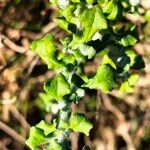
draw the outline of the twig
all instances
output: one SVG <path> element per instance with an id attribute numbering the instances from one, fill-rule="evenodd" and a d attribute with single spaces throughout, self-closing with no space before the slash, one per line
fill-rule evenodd
<path id="1" fill-rule="evenodd" d="M 79 133 L 73 133 L 71 136 L 71 150 L 78 150 L 78 145 Z"/>
<path id="2" fill-rule="evenodd" d="M 42 28 L 42 34 L 45 34 L 49 32 L 58 26 L 57 25 L 57 24 L 53 22 L 48 23 L 45 27 Z"/>
<path id="3" fill-rule="evenodd" d="M 104 104 L 107 109 L 108 110 L 114 114 L 118 119 L 119 123 L 118 122 L 117 128 L 116 130 L 117 134 L 121 135 L 127 144 L 128 150 L 135 150 L 132 140 L 129 134 L 129 124 L 127 123 L 123 114 L 119 109 L 112 105 L 108 96 L 109 95 L 107 95 L 103 93 L 101 93 L 102 99 Z"/>
<path id="4" fill-rule="evenodd" d="M 137 146 L 140 142 L 141 137 L 144 135 L 145 128 L 149 125 L 150 125 L 150 111 L 149 107 L 148 107 L 146 112 L 143 118 L 143 120 L 140 127 L 139 128 L 136 133 L 134 137 L 134 142 Z"/>
<path id="5" fill-rule="evenodd" d="M 115 138 L 114 133 L 112 129 L 108 127 L 107 127 L 103 129 L 102 134 L 103 134 L 105 139 L 106 139 L 106 149 L 109 150 L 115 150 Z"/>
<path id="6" fill-rule="evenodd" d="M 136 14 L 136 16 L 132 14 L 128 13 L 126 13 L 125 16 L 125 18 L 135 24 L 144 23 L 145 22 L 144 17 L 143 17 L 139 15 L 137 16 Z"/>
<path id="7" fill-rule="evenodd" d="M 0 149 L 3 150 L 7 150 L 7 149 L 5 145 L 1 140 L 0 143 Z"/>
<path id="8" fill-rule="evenodd" d="M 2 69 L 1 67 L 0 74 L 6 69 L 7 69 L 12 65 L 18 60 L 24 56 L 21 54 L 19 54 L 17 55 L 9 60 L 9 61 Z"/>
<path id="9" fill-rule="evenodd" d="M 14 97 L 10 99 L 2 99 L 0 102 L 0 104 L 5 105 L 10 105 L 15 103 L 16 101 L 16 97 Z"/>
<path id="10" fill-rule="evenodd" d="M 11 105 L 10 110 L 14 116 L 20 123 L 26 131 L 29 131 L 30 127 L 29 123 L 27 122 L 23 115 L 19 112 L 15 106 L 12 106 Z"/>
<path id="11" fill-rule="evenodd" d="M 2 117 L 3 121 L 8 122 L 10 118 L 9 111 L 10 113 L 9 109 L 10 111 L 10 105 L 4 105 L 2 108 L 2 112 L 1 119 Z"/>
<path id="12" fill-rule="evenodd" d="M 27 76 L 28 78 L 31 74 L 33 70 L 39 59 L 39 56 L 37 56 L 31 63 L 29 68 L 27 72 Z"/>
<path id="13" fill-rule="evenodd" d="M 4 66 L 5 64 L 6 66 L 6 60 L 2 52 L 2 50 L 0 46 L 0 60 Z"/>
<path id="14" fill-rule="evenodd" d="M 97 94 L 96 103 L 97 101 L 96 109 L 96 113 L 95 118 L 98 122 L 100 119 L 100 112 L 99 114 L 101 104 L 100 91 L 98 89 Z"/>
<path id="15" fill-rule="evenodd" d="M 17 133 L 17 132 L 5 124 L 1 121 L 0 122 L 0 129 L 7 133 L 9 135 L 17 141 L 22 144 L 25 144 L 25 138 Z"/>
<path id="16" fill-rule="evenodd" d="M 14 50 L 14 51 L 22 54 L 26 52 L 26 51 L 29 49 L 21 46 L 16 45 L 15 43 L 5 36 L 6 35 L 1 34 L 1 37 L 2 43 L 9 47 L 10 49 Z"/>
<path id="17" fill-rule="evenodd" d="M 29 69 L 28 67 L 27 73 L 24 79 L 24 83 L 22 87 L 21 86 L 21 90 L 17 95 L 17 99 L 20 99 L 23 92 L 24 92 L 24 88 L 25 89 L 28 82 L 30 76 L 35 66 L 39 59 L 39 58 L 40 57 L 36 56 L 35 60 L 33 55 L 32 62 L 30 64 Z"/>
<path id="18" fill-rule="evenodd" d="M 109 95 L 107 95 L 103 93 L 101 93 L 101 94 L 103 101 L 104 104 L 106 108 L 116 116 L 120 122 L 124 122 L 125 120 L 125 118 L 123 114 L 119 109 L 112 105 L 108 96 Z"/>
<path id="19" fill-rule="evenodd" d="M 132 140 L 129 134 L 129 124 L 126 122 L 119 122 L 118 126 L 117 127 L 116 131 L 118 135 L 122 136 L 122 137 L 125 141 L 127 145 L 127 149 L 130 150 L 135 150 Z"/>

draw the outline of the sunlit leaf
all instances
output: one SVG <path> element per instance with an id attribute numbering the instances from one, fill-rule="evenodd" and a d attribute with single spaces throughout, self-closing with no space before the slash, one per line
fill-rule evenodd
<path id="1" fill-rule="evenodd" d="M 121 44 L 126 47 L 128 46 L 132 46 L 135 45 L 136 41 L 137 43 L 137 39 L 131 35 L 127 35 L 127 36 L 122 38 L 120 42 L 120 44 Z"/>
<path id="2" fill-rule="evenodd" d="M 98 68 L 96 73 L 94 77 L 90 79 L 89 80 L 85 86 L 91 89 L 98 89 L 103 91 L 106 92 L 112 91 L 115 87 L 116 83 L 115 82 L 115 77 L 116 75 L 115 70 L 109 65 L 108 64 L 104 65 L 99 66 L 99 68 Z"/>
<path id="3" fill-rule="evenodd" d="M 50 124 L 42 120 L 39 124 L 38 124 L 35 126 L 44 131 L 44 133 L 46 136 L 54 131 L 55 131 L 56 127 L 56 123 L 52 124 Z"/>
<path id="4" fill-rule="evenodd" d="M 62 74 L 58 74 L 52 81 L 47 81 L 44 86 L 45 91 L 51 95 L 51 96 L 57 100 L 62 100 L 63 96 L 64 96 L 70 93 L 70 86 L 66 79 Z"/>
<path id="5" fill-rule="evenodd" d="M 88 137 L 90 130 L 91 130 L 93 126 L 92 125 L 89 121 L 84 114 L 79 113 L 75 113 L 77 114 L 72 115 L 70 119 L 70 129 L 71 129 L 76 132 L 80 132 L 86 134 Z"/>
<path id="6" fill-rule="evenodd" d="M 30 47 L 31 49 L 41 57 L 48 66 L 49 69 L 59 68 L 63 65 L 59 62 L 58 61 L 56 57 L 56 45 L 55 45 L 53 36 L 50 34 L 46 34 L 48 35 L 45 35 L 42 39 L 34 41 L 32 43 Z"/>
<path id="7" fill-rule="evenodd" d="M 31 127 L 29 137 L 27 141 L 26 140 L 26 144 L 32 149 L 30 150 L 34 150 L 37 149 L 39 145 L 44 144 L 46 142 L 46 138 L 42 131 L 39 129 L 35 127 Z"/>

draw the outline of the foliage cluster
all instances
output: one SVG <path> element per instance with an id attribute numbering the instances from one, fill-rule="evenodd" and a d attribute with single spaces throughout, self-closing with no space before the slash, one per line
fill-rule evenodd
<path id="1" fill-rule="evenodd" d="M 139 77 L 136 71 L 144 67 L 144 63 L 141 56 L 137 55 L 133 48 L 138 40 L 137 27 L 127 21 L 124 15 L 128 12 L 136 15 L 138 13 L 136 7 L 139 3 L 139 1 L 116 0 L 52 0 L 51 3 L 59 6 L 58 18 L 54 20 L 60 27 L 68 33 L 67 37 L 60 39 L 63 48 L 60 51 L 55 43 L 53 35 L 49 34 L 45 36 L 41 39 L 33 42 L 31 45 L 31 49 L 40 56 L 50 69 L 54 70 L 56 73 L 55 77 L 44 84 L 44 93 L 40 94 L 40 96 L 44 101 L 46 109 L 56 115 L 52 123 L 50 123 L 43 121 L 31 128 L 29 138 L 26 143 L 33 150 L 40 148 L 48 150 L 65 150 L 70 149 L 70 144 L 68 138 L 72 132 L 81 132 L 88 136 L 91 129 L 92 129 L 92 125 L 85 115 L 82 113 L 72 113 L 70 106 L 73 103 L 79 103 L 85 95 L 86 89 L 96 89 L 106 93 L 110 92 L 114 89 L 118 89 L 122 92 L 132 92 L 134 86 L 138 80 Z M 96 56 L 102 59 L 97 69 L 94 74 L 86 74 L 84 70 L 84 66 L 87 62 L 92 61 Z"/>

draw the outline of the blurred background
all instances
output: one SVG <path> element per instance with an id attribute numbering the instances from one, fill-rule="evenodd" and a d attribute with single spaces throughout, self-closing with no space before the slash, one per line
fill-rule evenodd
<path id="1" fill-rule="evenodd" d="M 28 150 L 24 143 L 28 136 L 30 127 L 38 123 L 43 119 L 50 121 L 53 115 L 49 113 L 49 107 L 42 95 L 38 95 L 43 91 L 43 84 L 45 80 L 54 76 L 53 72 L 48 70 L 46 65 L 29 48 L 31 42 L 36 39 L 42 38 L 45 34 L 50 33 L 54 35 L 59 48 L 61 46 L 58 39 L 65 36 L 65 33 L 54 23 L 53 19 L 57 17 L 57 7 L 51 6 L 48 0 L 0 0 L 0 150 Z M 94 90 L 88 92 L 83 100 L 77 105 L 72 104 L 72 109 L 75 111 L 81 111 L 87 114 L 94 125 L 90 137 L 87 137 L 82 134 L 74 133 L 72 134 L 70 139 L 72 146 L 72 150 L 80 150 L 85 145 L 89 145 L 94 150 L 132 150 L 136 149 L 143 150 L 150 150 L 150 0 L 142 0 L 138 10 L 141 14 L 134 16 L 126 13 L 126 19 L 138 26 L 138 30 L 140 37 L 140 42 L 135 45 L 135 49 L 137 53 L 143 56 L 145 63 L 145 69 L 140 72 L 140 79 L 132 94 L 122 94 L 116 91 L 114 91 L 107 95 L 102 94 Z M 93 61 L 85 65 L 85 71 L 90 72 L 96 69 L 97 57 Z"/>

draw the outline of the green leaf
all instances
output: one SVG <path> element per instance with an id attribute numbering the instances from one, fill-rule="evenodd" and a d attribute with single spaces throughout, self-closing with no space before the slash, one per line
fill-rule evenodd
<path id="1" fill-rule="evenodd" d="M 45 92 L 39 94 L 39 99 L 37 99 L 36 103 L 40 109 L 41 109 L 47 112 L 51 112 L 50 111 L 53 105 L 54 101 L 53 97 L 51 97 L 51 95 Z"/>
<path id="2" fill-rule="evenodd" d="M 71 129 L 76 132 L 80 132 L 86 134 L 88 137 L 90 130 L 91 130 L 93 126 L 92 125 L 84 114 L 80 113 L 75 113 L 77 114 L 71 115 L 70 122 L 70 129 Z"/>
<path id="3" fill-rule="evenodd" d="M 36 100 L 36 104 L 43 112 L 43 110 L 47 112 L 47 113 L 52 112 L 53 114 L 57 114 L 59 110 L 59 109 L 63 107 L 63 101 L 59 102 L 58 102 L 49 94 L 45 92 L 43 93 L 41 93 L 39 97 L 40 98 Z M 64 106 L 65 108 L 65 103 Z"/>
<path id="4" fill-rule="evenodd" d="M 136 6 L 140 4 L 141 0 L 128 0 L 129 2 L 132 6 Z"/>
<path id="5" fill-rule="evenodd" d="M 61 145 L 62 144 L 59 144 L 56 140 L 52 140 L 51 139 L 50 144 L 47 149 L 48 150 L 63 150 L 63 149 Z"/>
<path id="6" fill-rule="evenodd" d="M 121 57 L 118 57 L 117 62 L 117 72 L 120 73 L 129 71 L 130 67 L 130 59 L 124 52 Z"/>
<path id="7" fill-rule="evenodd" d="M 79 59 L 83 59 L 82 58 L 84 59 L 84 57 L 87 57 L 89 59 L 93 58 L 96 53 L 95 49 L 91 46 L 89 46 L 85 44 L 81 43 L 82 44 L 78 44 L 78 46 L 74 46 L 73 48 L 74 50 L 72 52 L 74 56 L 75 56 L 77 60 Z"/>
<path id="8" fill-rule="evenodd" d="M 68 5 L 61 13 L 61 17 L 60 17 L 56 19 L 55 20 L 58 25 L 63 29 L 67 31 L 69 33 L 73 33 L 71 32 L 75 33 L 76 31 L 76 25 L 75 25 L 77 22 L 77 18 L 75 16 L 74 12 L 76 8 L 76 5 Z"/>
<path id="9" fill-rule="evenodd" d="M 106 54 L 107 55 L 104 55 L 103 59 L 101 64 L 104 65 L 102 64 L 107 64 L 111 65 L 114 69 L 117 69 L 115 64 L 111 58 Z"/>
<path id="10" fill-rule="evenodd" d="M 64 55 L 63 60 L 65 63 L 66 64 L 75 64 L 76 62 L 75 57 L 72 55 L 71 55 L 67 54 L 69 55 Z"/>
<path id="11" fill-rule="evenodd" d="M 133 91 L 133 87 L 128 83 L 130 82 L 127 81 L 123 82 L 119 90 L 120 92 L 125 93 L 132 93 Z"/>
<path id="12" fill-rule="evenodd" d="M 49 145 L 46 150 L 70 150 L 70 143 L 69 145 L 68 141 L 64 140 L 66 141 L 62 141 L 64 142 L 60 144 L 61 143 L 59 143 L 55 140 L 51 140 Z"/>
<path id="13" fill-rule="evenodd" d="M 123 37 L 119 43 L 125 47 L 132 46 L 134 46 L 136 44 L 137 40 L 136 38 L 131 35 L 127 35 L 126 37 Z"/>
<path id="14" fill-rule="evenodd" d="M 71 45 L 75 45 L 80 42 L 84 42 L 86 43 L 91 40 L 92 40 L 92 38 L 95 34 L 97 32 L 103 29 L 106 29 L 107 27 L 107 23 L 101 9 L 98 5 L 96 5 L 90 9 L 88 9 L 84 10 L 82 14 L 81 14 L 79 19 L 81 24 L 82 24 L 84 29 L 83 34 L 84 35 L 80 34 L 79 35 L 77 34 L 73 35 L 73 40 L 71 44 Z"/>
<path id="15" fill-rule="evenodd" d="M 146 21 L 150 21 L 150 10 L 147 10 L 144 16 L 144 17 Z"/>
<path id="16" fill-rule="evenodd" d="M 130 85 L 133 86 L 139 81 L 139 75 L 135 74 L 132 74 L 129 78 L 128 80 Z"/>
<path id="17" fill-rule="evenodd" d="M 96 53 L 95 49 L 91 46 L 89 46 L 85 44 L 79 44 L 79 49 L 82 55 L 83 55 L 88 57 L 88 59 L 91 59 Z"/>
<path id="18" fill-rule="evenodd" d="M 107 64 L 103 64 L 105 65 L 101 65 L 97 70 L 97 71 L 96 75 L 93 78 L 89 79 L 88 83 L 84 86 L 89 88 L 92 89 L 98 89 L 103 91 L 106 92 L 112 91 L 115 87 L 116 86 L 115 79 L 116 73 L 114 69 L 109 65 Z"/>
<path id="19" fill-rule="evenodd" d="M 54 121 L 54 124 L 50 124 L 42 120 L 39 124 L 36 125 L 37 128 L 38 126 L 38 128 L 43 130 L 45 135 L 47 136 L 49 134 L 55 131 L 56 127 L 56 123 Z"/>
<path id="20" fill-rule="evenodd" d="M 79 3 L 81 1 L 79 0 L 70 0 L 75 3 Z"/>
<path id="21" fill-rule="evenodd" d="M 145 67 L 145 64 L 143 59 L 140 55 L 136 54 L 136 52 L 132 50 L 129 50 L 125 52 L 130 59 L 130 67 L 134 69 L 141 69 Z"/>
<path id="22" fill-rule="evenodd" d="M 119 3 L 115 1 L 117 0 L 112 0 L 108 2 L 107 1 L 104 5 L 106 6 L 102 7 L 103 12 L 107 14 L 108 14 L 107 17 L 108 19 L 112 20 L 116 19 L 117 15 L 118 15 L 119 9 L 117 3 Z"/>
<path id="23" fill-rule="evenodd" d="M 120 92 L 131 93 L 133 92 L 133 87 L 139 80 L 139 75 L 135 74 L 133 74 L 129 76 L 127 80 L 123 82 L 119 90 Z"/>
<path id="24" fill-rule="evenodd" d="M 96 2 L 96 0 L 86 0 L 87 3 L 92 3 Z"/>
<path id="25" fill-rule="evenodd" d="M 30 47 L 31 49 L 41 57 L 48 66 L 49 69 L 59 68 L 63 65 L 59 62 L 58 61 L 56 57 L 56 45 L 54 43 L 54 39 L 52 35 L 51 34 L 47 34 L 47 35 L 43 37 L 43 38 L 39 40 L 33 41 Z"/>
<path id="26" fill-rule="evenodd" d="M 68 129 L 69 126 L 67 122 L 61 119 L 59 119 L 59 121 L 58 128 L 61 129 Z"/>
<path id="27" fill-rule="evenodd" d="M 83 24 L 84 29 L 85 29 L 83 37 L 84 37 L 84 41 L 86 42 L 90 41 L 96 32 L 100 30 L 108 28 L 107 27 L 107 23 L 101 9 L 97 4 L 95 7 L 94 5 L 94 7 L 90 9 L 86 9 L 81 16 L 81 18 L 80 19 Z M 87 18 L 88 16 L 88 20 Z"/>
<path id="28" fill-rule="evenodd" d="M 63 18 L 59 18 L 55 19 L 55 22 L 64 30 L 70 33 L 71 33 L 68 28 L 69 26 L 69 22 Z"/>
<path id="29" fill-rule="evenodd" d="M 67 7 L 63 10 L 61 15 L 63 15 L 66 19 L 67 21 L 71 22 L 71 20 L 75 17 L 74 12 L 76 8 L 76 5 L 68 5 L 68 7 Z M 72 21 L 72 23 L 73 23 L 73 22 Z"/>
<path id="30" fill-rule="evenodd" d="M 55 140 L 56 138 L 57 142 L 62 144 L 65 140 L 66 139 L 68 138 L 69 134 L 70 133 L 66 130 L 65 132 L 65 130 L 57 129 L 56 131 L 55 129 L 54 135 L 53 133 Z"/>
<path id="31" fill-rule="evenodd" d="M 65 9 L 69 4 L 69 0 L 62 0 L 64 1 L 60 0 L 53 0 L 52 1 L 54 4 L 58 4 L 59 7 L 63 9 Z"/>
<path id="32" fill-rule="evenodd" d="M 61 52 L 60 51 L 58 58 L 60 61 L 62 59 L 65 64 L 75 64 L 76 62 L 76 60 L 73 54 L 65 54 Z"/>
<path id="33" fill-rule="evenodd" d="M 135 58 L 137 57 L 137 53 L 136 55 L 135 51 L 131 50 L 129 50 L 125 52 L 130 59 L 130 66 L 133 66 L 135 62 Z"/>
<path id="34" fill-rule="evenodd" d="M 31 127 L 29 137 L 27 141 L 26 140 L 26 144 L 32 149 L 30 150 L 36 150 L 39 145 L 40 147 L 40 145 L 45 143 L 46 142 L 46 138 L 42 131 L 36 127 Z"/>
<path id="35" fill-rule="evenodd" d="M 58 74 L 52 81 L 49 81 L 44 84 L 44 90 L 51 95 L 54 99 L 58 100 L 62 100 L 63 96 L 64 96 L 70 93 L 70 86 L 66 79 L 62 74 Z"/>
<path id="36" fill-rule="evenodd" d="M 48 93 L 44 92 L 39 94 L 40 99 L 44 100 L 42 101 L 52 102 L 53 100 L 53 99 Z"/>

